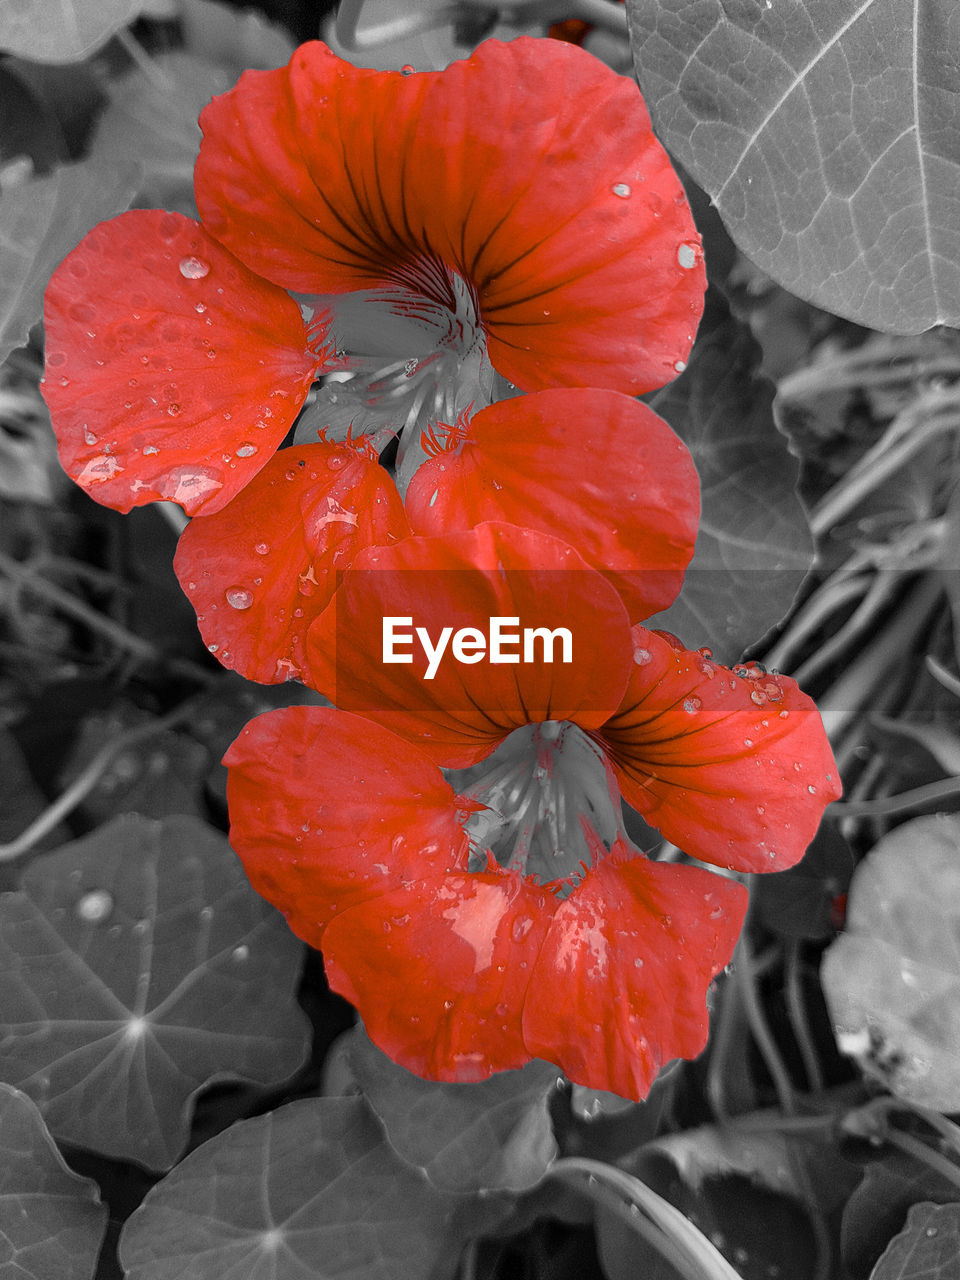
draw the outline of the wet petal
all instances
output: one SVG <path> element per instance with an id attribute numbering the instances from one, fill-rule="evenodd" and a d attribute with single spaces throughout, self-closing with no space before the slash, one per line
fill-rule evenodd
<path id="1" fill-rule="evenodd" d="M 694 548 L 699 514 L 699 479 L 689 451 L 672 429 L 645 405 L 617 392 L 589 389 L 557 389 L 500 402 L 475 414 L 460 444 L 456 428 L 446 441 L 453 447 L 425 462 L 413 477 L 404 500 L 414 531 L 426 535 L 471 528 L 481 521 L 500 520 L 548 532 L 567 540 L 618 589 L 632 619 L 641 620 L 669 606 L 677 595 Z"/>
<path id="2" fill-rule="evenodd" d="M 45 296 L 46 374 L 43 385 L 65 470 L 97 501 L 121 511 L 163 498 L 178 502 L 190 515 L 218 511 L 260 470 L 282 440 L 301 407 L 321 360 L 307 349 L 307 335 L 299 309 L 285 293 L 250 272 L 190 218 L 157 210 L 136 210 L 95 227 L 54 272 Z"/>
<path id="3" fill-rule="evenodd" d="M 790 678 L 765 674 L 752 663 L 729 669 L 696 652 L 678 648 L 658 633 L 634 627 L 635 658 L 630 682 L 619 711 L 595 737 L 609 752 L 627 801 L 685 852 L 703 861 L 755 872 L 784 870 L 798 862 L 815 834 L 824 808 L 841 794 L 838 772 L 816 705 Z"/>
<path id="4" fill-rule="evenodd" d="M 619 704 L 628 678 L 632 652 L 626 612 L 613 587 L 564 543 L 545 534 L 508 525 L 485 524 L 472 531 L 435 538 L 408 538 L 395 546 L 361 552 L 329 607 L 311 627 L 307 640 L 308 663 L 314 685 L 340 706 L 367 715 L 420 745 L 437 763 L 462 767 L 481 760 L 514 729 L 532 722 L 569 719 L 587 728 L 598 728 Z M 560 635 L 550 646 L 553 662 L 544 662 L 544 641 L 534 639 L 532 660 L 524 661 L 523 630 L 567 628 L 571 639 L 568 663 Z M 395 653 L 411 657 L 410 663 L 384 662 L 385 620 L 398 619 L 393 633 L 407 632 L 412 638 L 408 645 L 393 644 Z M 504 631 L 522 639 L 502 646 L 503 661 L 491 662 L 491 618 L 506 619 Z M 430 680 L 425 648 L 414 632 L 419 626 L 435 649 L 445 629 L 447 645 Z M 457 632 L 475 628 L 483 647 L 457 658 L 455 650 Z"/>
<path id="5" fill-rule="evenodd" d="M 224 665 L 265 684 L 304 676 L 304 639 L 310 623 L 325 608 L 335 589 L 338 571 L 348 567 L 358 550 L 371 545 L 390 544 L 409 532 L 399 495 L 385 470 L 350 446 L 322 443 L 285 449 L 276 454 L 239 495 L 217 514 L 191 522 L 180 538 L 174 563 L 180 582 L 197 612 L 202 638 Z"/>
<path id="6" fill-rule="evenodd" d="M 436 767 L 415 747 L 367 720 L 331 708 L 295 707 L 266 713 L 250 721 L 226 753 L 231 842 L 256 890 L 285 914 L 293 931 L 313 946 L 318 946 L 332 917 L 361 901 L 379 899 L 412 878 L 451 870 L 465 863 L 468 849 L 454 794 Z"/>
<path id="7" fill-rule="evenodd" d="M 704 1048 L 708 1037 L 707 989 L 714 976 L 731 958 L 746 910 L 747 894 L 743 886 L 696 867 L 651 862 L 620 841 L 610 856 L 602 858 L 557 910 L 533 973 L 523 1013 L 524 1040 L 531 1055 L 556 1062 L 573 1082 L 638 1100 L 646 1097 L 660 1067 L 673 1058 L 695 1058 Z"/>
<path id="8" fill-rule="evenodd" d="M 558 900 L 514 873 L 488 872 L 475 874 L 439 876 L 397 889 L 346 911 L 330 924 L 324 938 L 325 969 L 331 986 L 356 1005 L 370 1038 L 391 1058 L 413 1072 L 431 1079 L 465 1082 L 484 1079 L 494 1072 L 520 1067 L 530 1059 L 521 1035 L 521 1012 L 530 976 Z"/>
<path id="9" fill-rule="evenodd" d="M 495 368 L 527 391 L 562 385 L 609 387 L 635 395 L 671 380 L 687 358 L 700 316 L 705 282 L 700 244 L 680 182 L 653 133 L 636 85 L 576 47 L 523 37 L 507 43 L 486 40 L 468 59 L 439 72 L 410 75 L 353 68 L 318 43 L 303 45 L 284 70 L 246 73 L 236 89 L 212 102 L 200 117 L 205 136 L 197 167 L 197 202 L 212 233 L 264 276 L 297 291 L 326 294 L 401 284 L 443 301 L 449 290 L 442 267 L 456 271 L 475 292 Z"/>

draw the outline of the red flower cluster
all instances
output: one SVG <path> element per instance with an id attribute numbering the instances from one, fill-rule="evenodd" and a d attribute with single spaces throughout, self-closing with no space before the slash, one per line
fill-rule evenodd
<path id="1" fill-rule="evenodd" d="M 675 599 L 695 542 L 700 494 L 692 458 L 671 429 L 633 397 L 682 371 L 701 311 L 704 279 L 700 244 L 681 188 L 633 85 L 571 45 L 524 39 L 482 44 L 469 60 L 421 76 L 354 69 L 318 43 L 302 47 L 283 70 L 251 73 L 205 109 L 195 187 L 201 223 L 159 211 L 135 211 L 96 228 L 56 271 L 47 293 L 47 397 L 66 470 L 95 498 L 121 510 L 166 497 L 195 517 L 182 536 L 175 564 L 208 646 L 224 664 L 264 683 L 300 677 L 342 709 L 295 708 L 255 719 L 229 751 L 231 837 L 253 883 L 326 958 L 330 983 L 355 1003 L 373 1039 L 405 1066 L 435 1079 L 470 1080 L 544 1056 L 582 1083 L 643 1097 L 664 1060 L 698 1053 L 707 1039 L 705 989 L 732 953 L 746 904 L 742 885 L 696 868 L 651 862 L 629 844 L 620 816 L 621 795 L 692 857 L 740 871 L 780 870 L 799 859 L 838 784 L 817 711 L 792 682 L 748 664 L 732 671 L 639 624 Z M 479 660 L 476 639 L 494 616 L 536 630 L 562 623 L 577 639 L 570 661 Z M 384 664 L 384 619 L 416 619 L 423 633 L 473 638 L 470 656 L 429 669 L 424 653 Z M 400 436 L 394 475 L 378 461 L 385 440 Z"/>

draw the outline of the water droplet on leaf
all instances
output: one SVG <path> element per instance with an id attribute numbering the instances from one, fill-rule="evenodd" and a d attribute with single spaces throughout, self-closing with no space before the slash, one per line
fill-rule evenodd
<path id="1" fill-rule="evenodd" d="M 109 918 L 114 906 L 113 896 L 105 890 L 93 890 L 83 895 L 77 902 L 75 908 L 76 915 L 84 922 L 94 924 L 102 923 Z"/>

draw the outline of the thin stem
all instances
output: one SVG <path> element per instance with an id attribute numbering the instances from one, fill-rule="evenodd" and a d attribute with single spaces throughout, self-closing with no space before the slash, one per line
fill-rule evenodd
<path id="1" fill-rule="evenodd" d="M 794 618 L 789 628 L 763 659 L 766 666 L 783 671 L 790 671 L 793 654 L 802 647 L 809 636 L 820 628 L 836 612 L 852 599 L 866 595 L 870 584 L 869 576 L 864 574 L 849 577 L 846 565 L 830 577 L 810 598 Z"/>
<path id="2" fill-rule="evenodd" d="M 809 659 L 792 672 L 792 677 L 802 686 L 807 684 L 841 655 L 850 643 L 860 637 L 871 625 L 904 580 L 905 574 L 895 571 L 880 570 L 854 612 L 832 637 L 816 650 Z"/>
<path id="3" fill-rule="evenodd" d="M 794 1115 L 797 1110 L 795 1094 L 787 1069 L 780 1054 L 759 1001 L 752 952 L 745 928 L 736 947 L 734 965 L 734 977 L 737 982 L 750 1030 L 771 1076 L 781 1108 L 786 1115 Z"/>
<path id="4" fill-rule="evenodd" d="M 843 818 L 858 817 L 895 816 L 926 805 L 960 797 L 960 775 L 955 775 L 889 797 L 857 801 L 836 801 L 830 807 L 831 817 Z"/>
<path id="5" fill-rule="evenodd" d="M 166 715 L 121 735 L 98 751 L 87 766 L 56 800 L 41 814 L 14 840 L 0 847 L 0 863 L 13 861 L 29 851 L 79 805 L 93 789 L 114 759 L 128 749 L 170 728 L 190 716 L 195 710 L 196 700 L 191 698 Z"/>
<path id="6" fill-rule="evenodd" d="M 950 692 L 960 697 L 960 680 L 950 672 L 932 655 L 926 655 L 926 666 L 935 679 Z"/>
<path id="7" fill-rule="evenodd" d="M 828 493 L 811 515 L 810 524 L 815 536 L 821 537 L 851 511 L 871 492 L 902 468 L 908 459 L 938 435 L 957 428 L 960 424 L 956 415 L 956 396 L 954 392 L 953 401 L 942 407 L 955 410 L 945 418 L 936 418 L 892 447 L 883 448 L 887 437 L 882 441 Z M 911 425 L 930 407 L 920 399 L 910 409 Z M 894 420 L 897 438 L 906 430 L 900 421 L 905 414 Z"/>
<path id="8" fill-rule="evenodd" d="M 674 1206 L 632 1175 L 600 1161 L 577 1157 L 560 1158 L 552 1167 L 549 1176 L 557 1178 L 617 1213 L 640 1233 L 688 1280 L 740 1280 L 739 1276 L 712 1243 Z M 614 1208 L 613 1200 L 619 1201 L 620 1209 Z"/>
<path id="9" fill-rule="evenodd" d="M 791 1026 L 801 1057 L 808 1084 L 808 1092 L 821 1093 L 825 1086 L 803 996 L 801 947 L 799 939 L 787 939 L 785 951 L 785 964 L 786 974 L 785 993 Z"/>

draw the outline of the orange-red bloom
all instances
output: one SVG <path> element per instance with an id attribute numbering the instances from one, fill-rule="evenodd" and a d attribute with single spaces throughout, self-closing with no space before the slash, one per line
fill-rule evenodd
<path id="1" fill-rule="evenodd" d="M 96 227 L 53 274 L 46 297 L 47 371 L 44 387 L 65 468 L 95 499 L 120 510 L 168 497 L 194 515 L 217 512 L 266 464 L 302 407 L 314 378 L 335 368 L 353 377 L 324 387 L 300 433 L 305 442 L 329 425 L 334 435 L 408 431 L 401 454 L 414 447 L 405 475 L 418 463 L 419 426 L 454 420 L 471 402 L 478 408 L 495 398 L 494 368 L 524 389 L 593 385 L 633 394 L 668 382 L 686 360 L 701 312 L 704 276 L 700 244 L 679 181 L 655 138 L 636 86 L 580 50 L 524 38 L 506 45 L 490 41 L 444 71 L 411 76 L 355 69 L 317 42 L 299 48 L 286 69 L 245 73 L 237 87 L 205 108 L 195 188 L 203 224 L 159 211 L 134 211 Z"/>
<path id="2" fill-rule="evenodd" d="M 500 402 L 477 413 L 470 422 L 433 432 L 433 455 L 414 474 L 403 505 L 389 474 L 374 459 L 345 444 L 296 445 L 277 454 L 239 496 L 215 516 L 192 522 L 181 537 L 174 563 L 181 583 L 197 611 L 202 637 L 224 664 L 266 684 L 297 676 L 311 682 L 304 641 L 309 626 L 328 604 L 342 572 L 366 546 L 390 544 L 409 534 L 467 530 L 480 521 L 501 520 L 561 536 L 617 587 L 632 619 L 642 619 L 668 606 L 675 598 L 694 548 L 699 510 L 699 481 L 689 452 L 672 430 L 642 403 L 615 392 L 589 389 L 558 389 Z"/>
<path id="3" fill-rule="evenodd" d="M 331 985 L 356 1004 L 372 1038 L 397 1061 L 430 1078 L 471 1081 L 538 1056 L 556 1062 L 576 1081 L 636 1098 L 644 1096 L 663 1061 L 697 1055 L 707 1039 L 706 988 L 732 954 L 747 898 L 741 886 L 698 869 L 649 862 L 625 838 L 620 815 L 621 794 L 691 856 L 742 871 L 782 870 L 800 859 L 827 803 L 839 793 L 834 762 L 815 707 L 791 680 L 748 666 L 730 670 L 662 635 L 631 624 L 616 590 L 568 545 L 542 532 L 486 522 L 473 531 L 432 538 L 414 537 L 360 553 L 330 605 L 308 632 L 307 645 L 318 685 L 351 711 L 293 708 L 252 721 L 227 754 L 232 841 L 255 887 L 282 910 L 299 936 L 323 949 Z M 567 628 L 573 637 L 568 661 L 476 657 L 477 639 L 493 618 L 505 619 L 514 630 Z M 470 641 L 429 672 L 425 650 L 387 664 L 383 620 L 421 626 L 435 641 L 444 627 Z"/>

